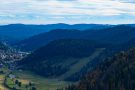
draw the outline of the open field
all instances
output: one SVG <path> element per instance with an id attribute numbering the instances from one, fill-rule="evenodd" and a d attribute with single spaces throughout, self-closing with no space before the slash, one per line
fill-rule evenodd
<path id="1" fill-rule="evenodd" d="M 0 75 L 0 90 L 10 90 L 8 89 L 5 87 L 4 88 L 4 83 L 5 75 L 3 74 L 4 75 Z"/>
<path id="2" fill-rule="evenodd" d="M 10 90 L 4 86 L 4 82 L 6 74 L 7 74 L 8 70 L 6 67 L 2 67 L 4 68 L 0 68 L 1 71 L 4 71 L 3 75 L 1 72 L 0 77 L 0 90 Z"/>
<path id="3" fill-rule="evenodd" d="M 52 90 L 56 90 L 56 89 L 65 87 L 71 84 L 74 84 L 71 82 L 60 81 L 56 79 L 47 79 L 43 77 L 33 74 L 35 73 L 27 72 L 23 71 L 23 72 L 16 71 L 15 73 L 14 71 L 14 75 L 16 75 L 17 79 L 18 80 L 22 82 L 22 87 L 21 88 L 22 90 L 26 90 L 25 86 L 30 82 L 34 83 L 35 87 L 39 88 L 37 89 L 40 90 L 49 90 L 47 89 Z M 15 85 L 11 79 L 8 79 L 8 83 L 10 87 L 14 87 Z"/>

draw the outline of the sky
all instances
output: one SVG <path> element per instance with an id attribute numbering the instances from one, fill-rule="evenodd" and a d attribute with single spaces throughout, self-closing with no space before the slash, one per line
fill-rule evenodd
<path id="1" fill-rule="evenodd" d="M 89 23 L 102 24 L 131 24 L 135 23 L 135 0 L 0 0 L 0 24 L 12 24 L 16 23 L 29 24 L 43 24 L 62 23 L 73 24 L 84 23 L 91 24 Z"/>

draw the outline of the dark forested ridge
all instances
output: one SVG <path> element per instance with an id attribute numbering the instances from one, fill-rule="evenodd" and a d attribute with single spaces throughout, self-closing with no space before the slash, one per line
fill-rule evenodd
<path id="1" fill-rule="evenodd" d="M 126 52 L 122 52 L 118 54 L 117 53 L 114 57 L 106 59 L 104 62 L 99 65 L 92 71 L 83 78 L 77 86 L 71 86 L 67 89 L 70 90 L 134 90 L 135 88 L 135 57 L 135 48 L 133 48 Z"/>
<path id="2" fill-rule="evenodd" d="M 17 24 L 1 25 L 0 28 L 0 40 L 1 40 L 5 41 L 3 40 L 10 41 L 21 40 L 35 35 L 45 32 L 50 31 L 56 29 L 71 29 L 82 30 L 80 31 L 84 30 L 88 30 L 88 29 L 92 30 L 96 30 L 108 28 L 113 27 L 118 25 L 113 25 L 97 24 L 74 24 L 72 25 L 60 23 L 59 24 L 55 24 L 39 25 L 31 25 Z M 124 26 L 128 26 L 135 27 L 135 25 L 133 24 L 127 24 Z"/>
<path id="3" fill-rule="evenodd" d="M 40 47 L 45 45 L 54 40 L 63 39 L 87 39 L 92 40 L 103 43 L 107 43 L 114 44 L 114 45 L 121 44 L 125 43 L 134 38 L 135 38 L 135 28 L 133 27 L 128 26 L 124 25 L 119 25 L 117 26 L 105 29 L 99 30 L 88 30 L 84 31 L 74 30 L 66 30 L 61 29 L 55 30 L 48 32 L 37 35 L 22 41 L 21 42 L 16 44 L 20 48 L 24 50 L 28 50 L 29 51 L 37 49 Z"/>
<path id="4" fill-rule="evenodd" d="M 62 39 L 60 40 L 56 40 L 51 42 L 45 46 L 37 50 L 27 57 L 22 60 L 19 65 L 23 65 L 23 67 L 27 67 L 25 69 L 33 71 L 41 75 L 48 76 L 58 76 L 66 72 L 70 67 L 71 66 L 78 62 L 78 60 L 82 59 L 82 63 L 83 61 L 83 59 L 81 58 L 87 57 L 88 57 L 99 48 L 103 48 L 109 46 L 105 44 L 102 44 L 92 41 L 80 39 Z M 68 65 L 70 66 L 67 66 Z"/>
<path id="5" fill-rule="evenodd" d="M 59 23 L 61 24 L 56 24 L 40 25 L 31 25 L 17 24 L 1 25 L 0 28 L 0 42 L 1 40 L 4 41 L 10 42 L 14 43 L 12 42 L 17 42 L 17 41 L 25 39 L 35 35 L 49 31 L 56 29 L 74 29 L 81 30 L 92 29 L 96 30 L 97 29 L 101 29 L 110 27 L 113 25 L 109 25 L 95 24 L 75 24 L 73 25 L 65 24 Z"/>

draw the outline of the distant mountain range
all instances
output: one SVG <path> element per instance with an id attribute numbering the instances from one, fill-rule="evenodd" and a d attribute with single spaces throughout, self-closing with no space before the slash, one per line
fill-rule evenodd
<path id="1" fill-rule="evenodd" d="M 79 24 L 71 25 L 65 24 L 59 23 L 61 24 L 56 24 L 40 25 L 31 25 L 17 24 L 13 24 L 0 26 L 0 40 L 11 42 L 24 39 L 38 34 L 49 31 L 56 29 L 74 29 L 81 30 L 92 29 L 96 30 L 94 29 L 101 29 L 109 27 L 111 27 L 111 25 L 107 25 L 93 24 Z"/>
<path id="2" fill-rule="evenodd" d="M 106 43 L 115 45 L 125 43 L 134 38 L 135 38 L 135 28 L 130 26 L 123 25 L 120 25 L 112 27 L 99 30 L 87 30 L 83 31 L 77 30 L 71 30 L 63 29 L 51 30 L 53 31 L 43 33 L 29 38 L 21 41 L 22 42 L 17 43 L 16 45 L 23 50 L 33 51 L 34 50 L 38 49 L 40 47 L 45 45 L 54 40 L 63 39 L 86 39 L 96 41 L 102 43 Z"/>
<path id="3" fill-rule="evenodd" d="M 17 41 L 22 40 L 30 37 L 33 36 L 46 32 L 53 30 L 60 29 L 66 29 L 81 30 L 81 31 L 86 30 L 97 30 L 113 27 L 118 25 L 99 24 L 74 24 L 72 25 L 61 23 L 58 24 L 54 24 L 40 25 L 33 25 L 17 24 L 1 25 L 0 28 L 0 41 L 8 41 L 6 42 L 10 43 L 19 42 Z M 135 27 L 135 24 L 124 24 L 127 26 Z"/>

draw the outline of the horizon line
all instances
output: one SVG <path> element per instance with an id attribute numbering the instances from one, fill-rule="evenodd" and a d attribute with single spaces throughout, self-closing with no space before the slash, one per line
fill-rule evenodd
<path id="1" fill-rule="evenodd" d="M 105 23 L 107 24 L 97 23 L 76 23 L 72 24 L 68 23 L 55 23 L 41 24 L 33 24 L 19 23 L 11 23 L 7 24 L 0 24 L 0 26 L 11 25 L 51 25 L 55 24 L 53 25 L 59 24 L 72 25 L 77 25 L 81 24 L 90 25 L 130 25 L 135 24 L 135 23 L 127 23 L 115 24 L 111 24 L 107 23 L 109 24 Z"/>

